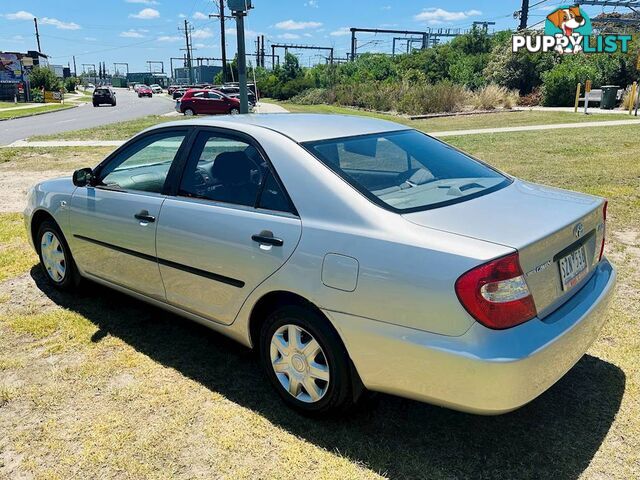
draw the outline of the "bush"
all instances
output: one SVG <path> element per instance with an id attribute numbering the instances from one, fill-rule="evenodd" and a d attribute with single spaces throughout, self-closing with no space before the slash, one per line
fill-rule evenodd
<path id="1" fill-rule="evenodd" d="M 518 101 L 518 105 L 523 106 L 538 106 L 542 104 L 542 93 L 540 89 L 535 89 L 530 93 L 526 95 L 519 97 Z"/>
<path id="2" fill-rule="evenodd" d="M 64 88 L 67 93 L 74 93 L 79 82 L 78 78 L 74 77 L 70 77 L 64 80 Z"/>
<path id="3" fill-rule="evenodd" d="M 35 103 L 42 103 L 44 102 L 44 98 L 41 91 L 32 89 L 31 92 L 31 101 Z"/>
<path id="4" fill-rule="evenodd" d="M 493 110 L 500 107 L 509 109 L 517 104 L 519 97 L 518 92 L 514 90 L 511 91 L 504 87 L 499 86 L 495 84 L 490 84 L 474 92 L 471 97 L 471 103 L 476 109 L 487 110 Z"/>
<path id="5" fill-rule="evenodd" d="M 584 85 L 587 79 L 591 79 L 594 83 L 594 87 L 600 83 L 600 79 L 596 68 L 593 64 L 567 59 L 562 62 L 543 74 L 543 104 L 546 106 L 573 106 L 575 99 L 575 94 L 577 83 Z"/>
<path id="6" fill-rule="evenodd" d="M 397 108 L 398 112 L 414 115 L 448 112 L 454 112 L 462 110 L 469 98 L 469 91 L 464 87 L 460 85 L 454 84 L 449 81 L 444 81 L 432 85 L 428 84 L 408 86 L 405 87 L 398 101 Z"/>
<path id="7" fill-rule="evenodd" d="M 59 91 L 62 86 L 61 81 L 50 68 L 37 66 L 30 71 L 29 78 L 32 89 L 39 89 L 44 88 L 48 91 Z"/>
<path id="8" fill-rule="evenodd" d="M 296 95 L 290 99 L 294 103 L 304 105 L 314 105 L 325 104 L 329 103 L 328 89 L 324 88 L 311 88 Z"/>

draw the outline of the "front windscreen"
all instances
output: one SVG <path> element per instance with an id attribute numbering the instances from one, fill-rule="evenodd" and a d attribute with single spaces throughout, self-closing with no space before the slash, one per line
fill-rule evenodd
<path id="1" fill-rule="evenodd" d="M 312 154 L 370 199 L 383 206 L 396 211 L 407 212 L 422 210 L 460 202 L 497 190 L 509 184 L 511 180 L 492 168 L 468 156 L 456 149 L 415 130 L 402 131 L 311 142 L 303 144 Z"/>

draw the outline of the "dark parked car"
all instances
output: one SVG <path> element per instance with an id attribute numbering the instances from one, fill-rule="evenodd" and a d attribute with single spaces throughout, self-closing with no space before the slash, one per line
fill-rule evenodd
<path id="1" fill-rule="evenodd" d="M 200 114 L 236 114 L 240 112 L 240 101 L 215 90 L 195 89 L 189 89 L 181 99 L 176 101 L 176 111 L 183 113 L 188 116 Z"/>
<path id="2" fill-rule="evenodd" d="M 137 92 L 139 98 L 146 96 L 148 97 L 152 97 L 153 93 L 150 87 L 149 87 L 145 85 L 140 87 L 139 87 Z"/>
<path id="3" fill-rule="evenodd" d="M 172 94 L 173 99 L 176 100 L 180 99 L 185 94 L 188 89 L 186 88 L 178 88 L 173 91 Z"/>
<path id="4" fill-rule="evenodd" d="M 239 99 L 240 93 L 240 89 L 238 85 L 234 85 L 224 84 L 226 85 L 212 87 L 217 91 L 218 91 L 230 97 Z M 256 105 L 256 101 L 255 86 L 252 84 L 248 84 L 248 101 L 250 105 L 254 106 Z"/>
<path id="5" fill-rule="evenodd" d="M 116 106 L 116 94 L 110 87 L 106 86 L 101 86 L 94 90 L 92 98 L 93 106 L 97 107 L 102 104 L 108 104 L 112 106 Z"/>

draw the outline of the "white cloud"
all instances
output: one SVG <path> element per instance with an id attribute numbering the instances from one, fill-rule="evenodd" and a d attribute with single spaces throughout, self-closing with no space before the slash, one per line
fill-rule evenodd
<path id="1" fill-rule="evenodd" d="M 9 20 L 31 20 L 35 17 L 32 13 L 22 10 L 14 13 L 10 13 L 3 15 L 3 16 Z"/>
<path id="2" fill-rule="evenodd" d="M 180 18 L 186 18 L 186 15 L 183 13 L 181 13 L 177 16 Z"/>
<path id="3" fill-rule="evenodd" d="M 381 10 L 388 11 L 392 9 L 393 8 L 389 5 L 385 5 L 387 6 L 383 6 L 382 5 Z"/>
<path id="4" fill-rule="evenodd" d="M 127 38 L 143 38 L 144 36 L 143 34 L 137 31 L 133 30 L 127 30 L 129 31 L 124 31 L 119 34 L 120 37 Z"/>
<path id="5" fill-rule="evenodd" d="M 176 42 L 181 40 L 182 38 L 183 37 L 173 35 L 175 36 L 161 36 L 157 38 L 157 41 L 164 42 Z"/>
<path id="6" fill-rule="evenodd" d="M 319 7 L 318 2 L 317 0 L 308 0 L 308 1 L 304 3 L 304 6 L 313 8 L 317 8 Z"/>
<path id="7" fill-rule="evenodd" d="M 131 14 L 128 16 L 132 18 L 143 19 L 152 19 L 159 18 L 160 14 L 158 10 L 150 8 L 144 8 L 146 9 L 142 9 L 139 13 L 135 14 Z"/>
<path id="8" fill-rule="evenodd" d="M 202 29 L 196 29 L 192 34 L 192 38 L 199 39 L 204 39 L 209 38 L 213 36 L 213 34 L 209 28 L 206 28 Z"/>
<path id="9" fill-rule="evenodd" d="M 55 18 L 44 17 L 40 19 L 39 18 L 39 22 L 44 25 L 50 25 L 54 26 L 58 29 L 69 30 L 77 30 L 81 28 L 77 23 L 73 22 L 66 22 L 59 20 Z"/>
<path id="10" fill-rule="evenodd" d="M 337 30 L 330 32 L 330 35 L 333 36 L 344 36 L 349 35 L 351 34 L 350 29 L 349 27 L 342 27 Z"/>
<path id="11" fill-rule="evenodd" d="M 92 41 L 97 41 L 97 38 L 93 37 L 84 37 L 84 40 L 87 41 L 94 42 Z"/>
<path id="12" fill-rule="evenodd" d="M 196 20 L 204 20 L 208 19 L 208 15 L 205 14 L 199 11 L 198 11 L 194 13 L 192 17 Z"/>
<path id="13" fill-rule="evenodd" d="M 292 33 L 286 33 L 278 35 L 278 38 L 288 40 L 300 39 L 300 35 Z"/>
<path id="14" fill-rule="evenodd" d="M 305 21 L 299 22 L 292 20 L 288 20 L 284 21 L 281 21 L 274 26 L 279 29 L 286 30 L 301 30 L 311 28 L 317 28 L 323 25 L 319 22 L 309 21 Z"/>
<path id="15" fill-rule="evenodd" d="M 158 5 L 156 4 L 160 3 L 155 0 L 124 0 L 128 3 L 137 4 L 154 5 Z"/>
<path id="16" fill-rule="evenodd" d="M 470 17 L 481 15 L 482 12 L 478 10 L 458 11 L 448 11 L 441 8 L 429 8 L 424 10 L 420 13 L 414 16 L 414 19 L 418 21 L 424 21 L 431 24 L 435 24 L 465 20 Z"/>

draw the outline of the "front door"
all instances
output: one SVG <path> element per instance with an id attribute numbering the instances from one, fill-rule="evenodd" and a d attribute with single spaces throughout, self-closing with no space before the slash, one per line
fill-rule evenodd
<path id="1" fill-rule="evenodd" d="M 197 136 L 188 159 L 177 196 L 165 199 L 159 221 L 156 241 L 159 264 L 168 302 L 192 313 L 226 324 L 231 324 L 251 291 L 284 264 L 296 248 L 301 234 L 301 223 L 285 192 L 265 159 L 253 145 L 251 140 L 211 131 L 203 131 Z"/>
<path id="2" fill-rule="evenodd" d="M 70 219 L 72 234 L 71 245 L 76 263 L 83 273 L 120 285 L 153 298 L 164 300 L 165 294 L 156 259 L 155 239 L 157 224 L 165 197 L 163 191 L 170 167 L 187 135 L 187 130 L 169 130 L 164 132 L 147 135 L 128 146 L 96 169 L 97 178 L 93 186 L 78 187 L 72 196 Z"/>

